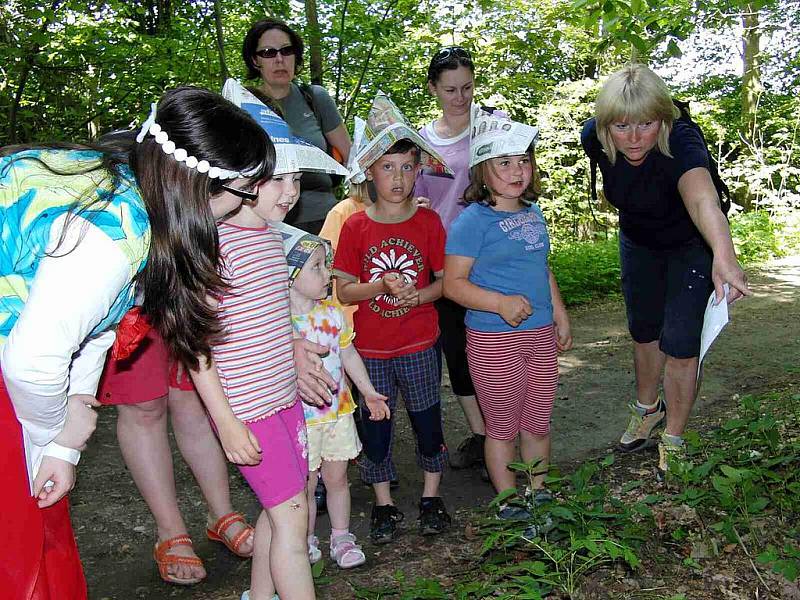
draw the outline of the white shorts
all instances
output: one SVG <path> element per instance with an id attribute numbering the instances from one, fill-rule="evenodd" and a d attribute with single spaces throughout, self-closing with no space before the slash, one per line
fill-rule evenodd
<path id="1" fill-rule="evenodd" d="M 323 461 L 345 461 L 350 460 L 358 456 L 361 450 L 361 444 L 357 434 L 353 413 L 339 417 L 338 421 L 315 425 L 307 426 L 308 450 L 308 457 L 309 471 L 318 471 Z"/>

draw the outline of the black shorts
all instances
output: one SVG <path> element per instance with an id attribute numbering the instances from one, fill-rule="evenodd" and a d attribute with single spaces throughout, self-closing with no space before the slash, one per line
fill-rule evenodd
<path id="1" fill-rule="evenodd" d="M 466 354 L 466 330 L 465 321 L 466 309 L 460 305 L 446 298 L 441 298 L 434 303 L 439 317 L 439 325 L 441 333 L 439 342 L 445 357 L 453 393 L 459 396 L 472 396 L 476 394 L 469 371 Z"/>
<path id="2" fill-rule="evenodd" d="M 691 358 L 699 355 L 701 333 L 705 309 L 713 287 L 711 272 L 713 256 L 711 250 L 702 239 L 696 238 L 674 248 L 655 250 L 635 243 L 620 232 L 620 254 L 623 292 L 625 300 L 629 331 L 634 341 L 640 343 L 648 343 L 659 339 L 661 351 L 674 358 Z"/>

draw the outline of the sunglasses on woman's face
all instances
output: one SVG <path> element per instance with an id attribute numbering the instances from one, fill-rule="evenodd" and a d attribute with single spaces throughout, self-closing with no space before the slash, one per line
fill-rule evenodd
<path id="1" fill-rule="evenodd" d="M 459 58 L 464 58 L 471 61 L 472 59 L 470 52 L 464 48 L 455 46 L 442 49 L 434 56 L 434 60 L 438 62 L 440 61 L 444 61 L 452 57 Z"/>
<path id="2" fill-rule="evenodd" d="M 246 200 L 256 200 L 258 197 L 258 193 L 244 190 L 225 185 L 221 185 L 222 189 L 236 196 Z"/>
<path id="3" fill-rule="evenodd" d="M 287 57 L 295 54 L 295 47 L 292 45 L 288 45 L 280 48 L 264 48 L 256 51 L 255 55 L 265 59 L 269 59 L 274 58 L 280 53 L 282 56 Z"/>

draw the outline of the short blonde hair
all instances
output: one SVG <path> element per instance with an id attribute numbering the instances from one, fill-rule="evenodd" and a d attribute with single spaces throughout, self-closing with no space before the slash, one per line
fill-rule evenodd
<path id="1" fill-rule="evenodd" d="M 645 65 L 639 64 L 631 64 L 611 75 L 601 89 L 597 97 L 595 111 L 597 136 L 604 149 L 611 164 L 615 163 L 617 150 L 609 131 L 613 123 L 623 120 L 630 120 L 636 122 L 649 121 L 661 121 L 657 142 L 658 151 L 672 159 L 669 149 L 669 138 L 674 120 L 679 117 L 680 113 L 673 103 L 670 92 L 663 80 Z"/>

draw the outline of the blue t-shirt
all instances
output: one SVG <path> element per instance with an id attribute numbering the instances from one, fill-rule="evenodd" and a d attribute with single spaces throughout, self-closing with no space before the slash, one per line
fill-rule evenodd
<path id="1" fill-rule="evenodd" d="M 446 254 L 475 258 L 468 280 L 479 287 L 509 295 L 519 294 L 528 298 L 534 313 L 514 329 L 497 313 L 468 309 L 465 321 L 468 328 L 479 331 L 498 332 L 535 329 L 553 323 L 553 310 L 549 282 L 549 272 L 547 257 L 550 247 L 549 237 L 543 216 L 538 206 L 532 205 L 515 212 L 498 211 L 489 206 L 473 203 L 456 218 L 449 231 L 446 246 Z"/>
<path id="2" fill-rule="evenodd" d="M 670 152 L 674 158 L 669 158 L 655 148 L 648 154 L 642 164 L 633 166 L 618 151 L 615 164 L 611 165 L 597 137 L 595 119 L 590 119 L 583 127 L 581 139 L 586 154 L 597 162 L 603 177 L 603 188 L 606 199 L 619 210 L 620 228 L 625 235 L 637 244 L 656 249 L 674 248 L 701 236 L 688 213 L 678 190 L 678 182 L 684 173 L 696 167 L 709 168 L 708 150 L 699 133 L 679 118 L 675 121 L 669 137 Z"/>

